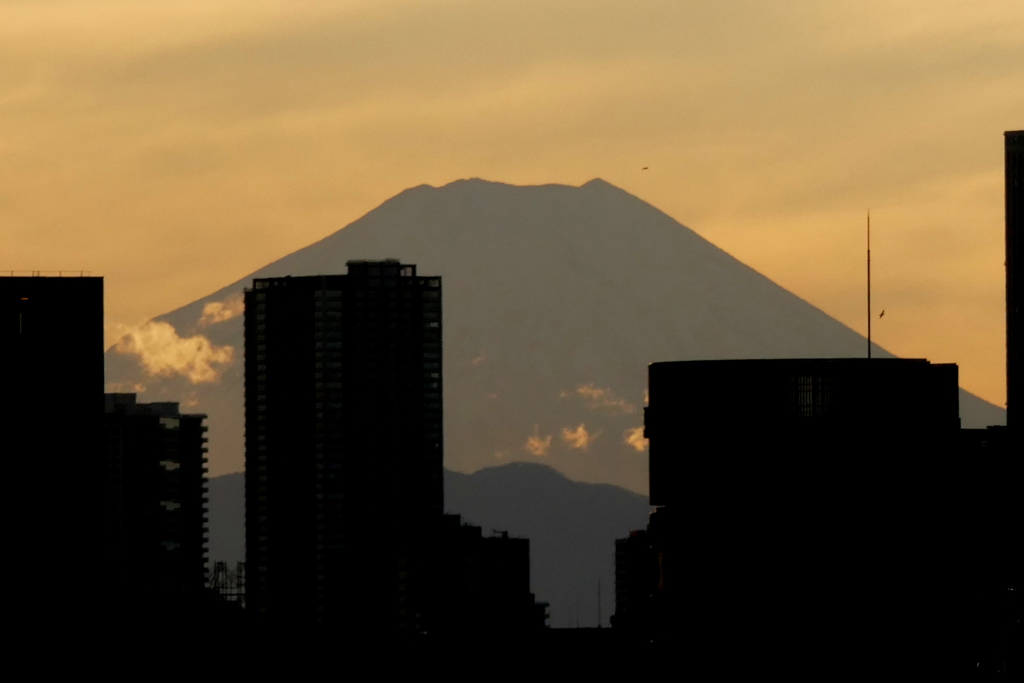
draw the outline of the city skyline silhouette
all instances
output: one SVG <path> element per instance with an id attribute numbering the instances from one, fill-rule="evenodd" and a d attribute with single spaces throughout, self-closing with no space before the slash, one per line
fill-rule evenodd
<path id="1" fill-rule="evenodd" d="M 86 1 L 0 4 L 0 333 L 0 453 L 8 463 L 14 652 L 68 651 L 54 663 L 147 673 L 175 662 L 202 673 L 221 660 L 264 674 L 333 665 L 343 674 L 380 663 L 400 674 L 528 661 L 637 669 L 632 653 L 674 656 L 686 674 L 1014 678 L 1024 665 L 1024 549 L 1021 344 L 1024 150 L 1019 83 L 1024 77 L 1024 6 L 1014 1 L 823 5 L 692 0 L 422 3 L 405 0 L 284 3 Z"/>

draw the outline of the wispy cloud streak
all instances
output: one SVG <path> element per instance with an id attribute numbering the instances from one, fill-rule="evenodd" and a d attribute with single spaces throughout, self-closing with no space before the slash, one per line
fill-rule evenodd
<path id="1" fill-rule="evenodd" d="M 601 411 L 610 414 L 632 414 L 636 412 L 636 406 L 617 396 L 611 389 L 598 387 L 592 382 L 578 387 L 572 392 L 563 392 L 559 395 L 563 398 L 568 398 L 574 396 L 579 396 L 585 401 L 588 408 Z"/>

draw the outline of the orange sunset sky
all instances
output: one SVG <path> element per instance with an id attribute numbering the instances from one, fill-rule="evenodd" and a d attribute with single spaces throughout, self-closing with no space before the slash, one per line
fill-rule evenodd
<path id="1" fill-rule="evenodd" d="M 853 0 L 841 3 L 804 0 L 335 0 L 0 0 L 0 270 L 84 269 L 106 277 L 107 341 L 155 315 L 192 301 L 342 227 L 406 187 L 477 177 L 518 184 L 581 183 L 598 176 L 653 204 L 767 276 L 857 330 L 864 330 L 864 218 L 872 211 L 875 309 L 887 312 L 873 327 L 876 341 L 897 354 L 960 364 L 962 386 L 1001 406 L 1004 402 L 1003 131 L 1024 128 L 1024 3 L 1019 0 Z"/>

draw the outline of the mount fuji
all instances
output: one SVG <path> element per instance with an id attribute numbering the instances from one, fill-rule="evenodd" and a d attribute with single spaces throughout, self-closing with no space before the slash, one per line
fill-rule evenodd
<path id="1" fill-rule="evenodd" d="M 209 414 L 211 473 L 226 474 L 244 468 L 241 292 L 256 277 L 345 273 L 347 260 L 391 258 L 418 265 L 419 274 L 443 277 L 445 467 L 465 473 L 516 461 L 542 462 L 576 481 L 615 484 L 637 492 L 647 492 L 647 460 L 641 428 L 648 363 L 664 360 L 863 356 L 864 337 L 742 263 L 654 207 L 599 179 L 577 187 L 561 185 L 515 186 L 471 178 L 436 187 L 424 185 L 404 191 L 337 232 L 207 296 L 153 320 L 165 331 L 173 327 L 173 343 L 210 356 L 181 370 L 172 363 L 148 364 L 145 338 L 124 339 L 106 352 L 109 387 L 143 389 L 140 401 L 182 401 L 187 411 Z M 961 414 L 964 427 L 1005 423 L 1003 410 L 961 390 Z M 891 355 L 877 347 L 879 358 Z"/>

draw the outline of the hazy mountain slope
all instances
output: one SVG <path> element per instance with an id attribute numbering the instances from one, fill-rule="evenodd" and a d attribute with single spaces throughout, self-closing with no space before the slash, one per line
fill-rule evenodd
<path id="1" fill-rule="evenodd" d="M 486 468 L 470 475 L 445 471 L 445 491 L 446 511 L 463 515 L 463 521 L 482 527 L 485 535 L 499 529 L 531 540 L 531 583 L 539 600 L 550 602 L 551 626 L 571 626 L 578 620 L 582 626 L 597 625 L 597 582 L 601 579 L 603 624 L 614 611 L 614 540 L 646 525 L 649 508 L 645 497 L 616 486 L 573 482 L 548 467 L 535 464 L 514 463 L 500 467 Z M 236 562 L 244 559 L 244 481 L 241 474 L 210 478 L 210 560 Z"/>
<path id="2" fill-rule="evenodd" d="M 647 364 L 659 360 L 764 357 L 835 357 L 863 355 L 865 343 L 861 336 L 738 261 L 650 205 L 598 179 L 577 188 L 557 185 L 522 187 L 465 179 L 440 188 L 421 186 L 403 192 L 340 231 L 259 270 L 254 276 L 342 273 L 347 259 L 395 257 L 444 278 L 446 466 L 462 472 L 512 460 L 544 461 L 576 480 L 614 483 L 639 491 L 646 491 L 646 454 L 625 443 L 626 430 L 640 426 Z M 182 336 L 203 333 L 214 343 L 237 347 L 236 361 L 217 383 L 192 386 L 183 379 L 147 379 L 133 357 L 108 352 L 108 382 L 146 384 L 145 400 L 191 399 L 195 410 L 210 413 L 211 463 L 215 474 L 242 468 L 241 318 L 198 328 L 204 304 L 230 300 L 252 280 L 247 278 L 160 318 L 174 325 Z M 1004 411 L 962 392 L 961 411 L 966 427 L 1001 423 Z M 526 450 L 531 435 L 535 452 L 548 444 L 543 457 Z"/>
<path id="3" fill-rule="evenodd" d="M 217 561 L 226 561 L 232 564 L 245 560 L 245 536 L 244 505 L 245 497 L 244 474 L 238 473 L 209 478 L 209 553 L 208 558 L 211 563 Z"/>

